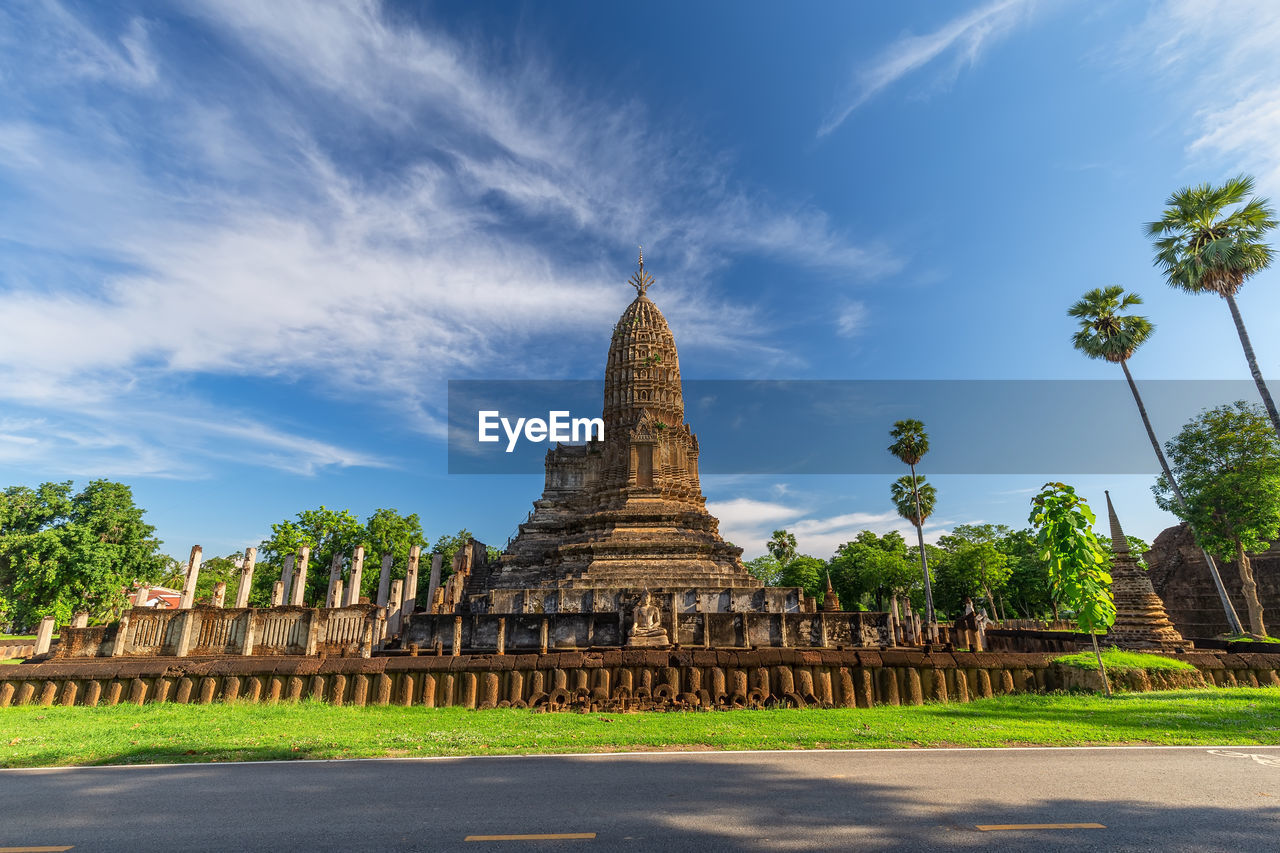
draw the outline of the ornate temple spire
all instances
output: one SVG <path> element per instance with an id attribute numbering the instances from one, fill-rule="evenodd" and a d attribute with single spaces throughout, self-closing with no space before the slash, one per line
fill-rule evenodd
<path id="1" fill-rule="evenodd" d="M 1106 497 L 1112 542 L 1113 554 L 1118 555 L 1130 555 L 1130 548 L 1127 539 L 1122 530 L 1108 491 L 1104 490 Z"/>
<path id="2" fill-rule="evenodd" d="M 1111 589 L 1117 613 L 1115 621 L 1108 633 L 1109 638 L 1123 648 L 1156 649 L 1167 651 L 1190 648 L 1191 644 L 1185 640 L 1169 620 L 1162 601 L 1155 592 L 1149 577 L 1132 553 L 1119 521 L 1108 491 L 1106 496 L 1113 551 Z"/>
<path id="3" fill-rule="evenodd" d="M 646 272 L 644 268 L 643 247 L 640 245 L 639 250 L 638 271 L 629 279 L 629 283 L 636 289 L 638 296 L 645 296 L 648 288 L 653 284 L 653 279 L 651 275 Z"/>

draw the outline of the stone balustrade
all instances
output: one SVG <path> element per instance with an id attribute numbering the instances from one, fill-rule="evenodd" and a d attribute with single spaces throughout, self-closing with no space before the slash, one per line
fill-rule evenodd
<path id="1" fill-rule="evenodd" d="M 59 660 L 111 657 L 301 656 L 342 657 L 370 657 L 384 617 L 384 609 L 366 603 L 323 609 L 289 606 L 269 608 L 225 608 L 197 606 L 190 609 L 166 610 L 135 607 L 124 614 L 118 623 L 106 626 L 63 628 L 57 654 Z"/>
<path id="2" fill-rule="evenodd" d="M 1051 654 L 759 649 L 736 651 L 639 651 L 571 652 L 540 655 L 484 655 L 360 658 L 239 657 L 215 660 L 83 659 L 8 667 L 0 675 L 0 705 L 112 705 L 124 702 L 290 701 L 311 698 L 336 704 L 450 706 L 477 708 L 512 707 L 605 709 L 766 707 L 771 706 L 868 707 L 874 705 L 917 705 L 928 701 L 961 702 L 993 695 L 1089 687 L 1089 674 L 1053 663 Z M 1142 673 L 1123 686 L 1136 690 L 1203 684 L 1217 687 L 1280 685 L 1280 655 L 1243 655 L 1190 652 L 1177 657 L 1196 666 L 1198 673 Z"/>

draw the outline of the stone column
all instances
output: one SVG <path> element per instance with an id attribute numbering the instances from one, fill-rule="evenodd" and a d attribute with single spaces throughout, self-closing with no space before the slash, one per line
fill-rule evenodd
<path id="1" fill-rule="evenodd" d="M 387 630 L 389 635 L 397 635 L 400 630 L 400 610 L 403 582 L 398 579 L 391 582 L 389 598 L 387 608 Z"/>
<path id="2" fill-rule="evenodd" d="M 44 616 L 40 622 L 37 630 L 34 653 L 36 655 L 41 655 L 49 652 L 55 627 L 55 617 L 51 616 Z"/>
<path id="3" fill-rule="evenodd" d="M 357 546 L 353 554 L 348 587 L 345 599 L 346 606 L 356 605 L 359 601 L 362 578 L 363 565 L 365 556 L 365 550 L 363 546 Z"/>
<path id="4" fill-rule="evenodd" d="M 499 655 L 505 655 L 506 617 L 499 617 L 498 621 L 497 636 L 497 649 L 496 653 Z"/>
<path id="5" fill-rule="evenodd" d="M 281 586 L 281 597 L 280 604 L 284 605 L 289 603 L 291 599 L 291 592 L 293 577 L 295 571 L 296 555 L 291 553 L 284 558 L 280 582 Z"/>
<path id="6" fill-rule="evenodd" d="M 401 625 L 405 624 L 406 620 L 413 612 L 416 606 L 420 555 L 420 546 L 414 545 L 410 549 L 406 576 L 403 591 L 403 598 L 401 608 Z"/>
<path id="7" fill-rule="evenodd" d="M 433 552 L 427 597 L 427 607 L 429 611 L 434 612 L 436 600 L 436 595 L 441 583 L 442 564 L 443 554 Z"/>
<path id="8" fill-rule="evenodd" d="M 276 607 L 283 605 L 284 601 L 284 584 L 281 580 L 273 583 L 270 601 L 270 607 Z"/>
<path id="9" fill-rule="evenodd" d="M 183 657 L 187 655 L 191 646 L 195 618 L 198 613 L 190 609 L 175 614 L 173 618 L 179 621 L 178 637 L 174 653 L 175 657 Z"/>
<path id="10" fill-rule="evenodd" d="M 451 651 L 452 655 L 457 656 L 461 654 L 462 640 L 462 626 L 463 620 L 461 616 L 455 616 L 454 625 L 452 647 Z"/>
<path id="11" fill-rule="evenodd" d="M 339 588 L 341 583 L 342 563 L 342 554 L 335 553 L 331 562 L 329 579 L 324 606 L 328 608 L 341 606 L 341 594 L 335 595 L 335 591 Z"/>
<path id="12" fill-rule="evenodd" d="M 295 606 L 305 606 L 304 602 L 309 559 L 311 548 L 304 544 L 299 550 L 298 558 L 293 580 L 290 603 Z"/>
<path id="13" fill-rule="evenodd" d="M 390 587 L 390 574 L 394 558 L 392 554 L 389 553 L 382 556 L 380 577 L 376 603 L 378 607 L 386 607 L 389 601 Z"/>
<path id="14" fill-rule="evenodd" d="M 150 596 L 150 586 L 143 585 L 138 588 L 133 599 L 133 607 L 145 607 Z"/>
<path id="15" fill-rule="evenodd" d="M 89 615 L 87 611 L 79 611 L 74 614 L 72 622 L 70 627 L 77 628 L 83 628 L 88 626 L 88 619 Z"/>
<path id="16" fill-rule="evenodd" d="M 244 617 L 246 619 L 244 637 L 241 654 L 245 656 L 252 656 L 256 643 L 259 620 L 265 618 L 265 614 L 260 611 L 252 611 Z M 275 585 L 277 588 L 281 585 L 277 581 Z M 273 600 L 275 593 L 273 589 Z"/>
<path id="17" fill-rule="evenodd" d="M 220 608 L 224 607 L 225 603 L 226 590 L 227 586 L 226 582 L 219 582 L 214 585 L 212 604 L 215 607 Z"/>
<path id="18" fill-rule="evenodd" d="M 202 559 L 202 547 L 196 544 L 191 550 L 188 567 L 180 604 L 180 609 L 188 609 L 192 607 Z"/>
<path id="19" fill-rule="evenodd" d="M 118 624 L 115 638 L 112 646 L 111 657 L 124 655 L 127 646 L 130 618 L 129 611 L 126 611 L 121 617 Z"/>
<path id="20" fill-rule="evenodd" d="M 249 600 L 256 563 L 256 547 L 249 547 L 245 549 L 244 561 L 241 571 L 235 604 L 235 608 L 248 608 Z"/>

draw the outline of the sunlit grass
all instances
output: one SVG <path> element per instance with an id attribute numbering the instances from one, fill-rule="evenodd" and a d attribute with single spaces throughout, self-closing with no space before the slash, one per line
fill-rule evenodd
<path id="1" fill-rule="evenodd" d="M 0 710 L 0 766 L 31 766 L 320 758 L 674 750 L 867 748 L 884 747 L 1122 744 L 1280 744 L 1280 688 L 1240 688 L 1118 695 L 1110 700 L 1092 694 L 1012 695 L 969 703 L 877 708 L 664 713 L 539 713 L 526 710 L 469 711 L 455 708 L 349 707 L 315 703 L 182 705 L 170 703 L 91 708 L 26 706 Z"/>
<path id="2" fill-rule="evenodd" d="M 1118 650 L 1114 647 L 1102 652 L 1103 664 L 1109 669 L 1175 670 L 1188 671 L 1195 670 L 1194 666 L 1184 661 L 1160 655 Z M 1080 652 L 1055 658 L 1055 662 L 1082 669 L 1094 671 L 1098 669 L 1097 655 L 1092 652 Z"/>

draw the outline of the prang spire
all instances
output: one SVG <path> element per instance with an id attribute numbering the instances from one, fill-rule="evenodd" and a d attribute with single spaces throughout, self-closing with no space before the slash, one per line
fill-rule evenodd
<path id="1" fill-rule="evenodd" d="M 629 279 L 629 283 L 636 289 L 638 296 L 645 296 L 647 290 L 653 283 L 653 279 L 651 275 L 646 272 L 644 268 L 643 247 L 640 245 L 639 250 L 638 271 Z"/>
<path id="2" fill-rule="evenodd" d="M 1106 496 L 1113 551 L 1117 555 L 1129 555 L 1130 549 L 1127 539 L 1122 530 L 1110 498 L 1109 491 L 1103 490 Z"/>

